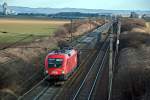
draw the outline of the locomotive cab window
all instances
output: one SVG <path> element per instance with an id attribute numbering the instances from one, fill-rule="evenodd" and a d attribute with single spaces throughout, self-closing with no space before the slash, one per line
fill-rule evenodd
<path id="1" fill-rule="evenodd" d="M 63 59 L 57 58 L 49 58 L 48 61 L 48 68 L 52 68 L 53 67 L 58 68 L 62 67 Z"/>

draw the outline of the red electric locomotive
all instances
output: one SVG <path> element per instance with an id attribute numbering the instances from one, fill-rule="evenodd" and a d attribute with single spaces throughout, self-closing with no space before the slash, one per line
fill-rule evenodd
<path id="1" fill-rule="evenodd" d="M 53 51 L 46 56 L 45 63 L 46 74 L 48 74 L 50 79 L 66 80 L 67 80 L 68 77 L 74 70 L 78 65 L 77 61 L 78 55 L 77 50 L 70 48 L 72 49 L 68 48 L 67 49 L 59 50 L 57 50 Z"/>

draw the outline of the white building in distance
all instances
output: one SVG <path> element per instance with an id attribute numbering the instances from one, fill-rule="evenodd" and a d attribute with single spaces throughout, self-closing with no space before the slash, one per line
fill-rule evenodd
<path id="1" fill-rule="evenodd" d="M 3 6 L 2 4 L 3 9 L 3 13 L 4 15 L 8 15 L 9 14 L 8 10 L 8 6 L 6 2 L 4 2 Z"/>

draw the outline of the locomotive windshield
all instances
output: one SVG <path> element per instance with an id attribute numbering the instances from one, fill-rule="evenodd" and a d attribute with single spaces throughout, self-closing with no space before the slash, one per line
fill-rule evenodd
<path id="1" fill-rule="evenodd" d="M 48 61 L 48 68 L 53 68 L 51 67 L 60 68 L 62 66 L 63 60 L 64 59 L 56 58 L 49 58 Z"/>

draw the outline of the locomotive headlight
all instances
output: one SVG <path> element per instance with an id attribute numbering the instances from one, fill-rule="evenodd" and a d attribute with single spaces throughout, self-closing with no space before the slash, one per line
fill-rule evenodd
<path id="1" fill-rule="evenodd" d="M 48 74 L 48 70 L 46 70 L 45 73 Z"/>
<path id="2" fill-rule="evenodd" d="M 63 69 L 62 74 L 65 74 L 65 71 Z"/>

